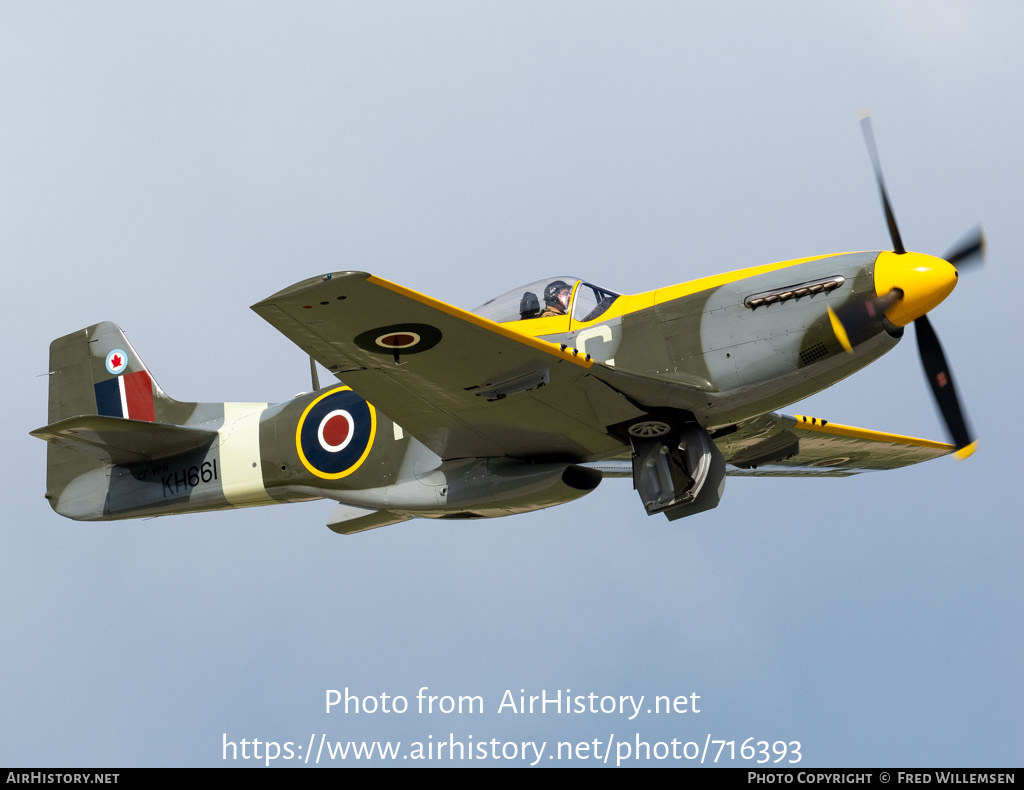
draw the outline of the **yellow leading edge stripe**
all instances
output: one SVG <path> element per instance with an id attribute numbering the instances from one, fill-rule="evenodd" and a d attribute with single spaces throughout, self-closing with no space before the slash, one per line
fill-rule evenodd
<path id="1" fill-rule="evenodd" d="M 911 446 L 917 446 L 950 451 L 954 451 L 955 447 L 951 444 L 902 435 L 887 433 L 827 422 L 823 424 L 821 419 L 800 415 L 794 415 L 798 428 L 840 436 L 851 437 Z"/>

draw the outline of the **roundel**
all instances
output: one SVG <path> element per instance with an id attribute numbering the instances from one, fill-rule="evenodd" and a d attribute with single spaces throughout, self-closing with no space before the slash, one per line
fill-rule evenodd
<path id="1" fill-rule="evenodd" d="M 124 350 L 119 348 L 111 351 L 107 354 L 105 361 L 106 368 L 109 373 L 116 375 L 124 372 L 127 366 L 128 358 Z"/>
<path id="2" fill-rule="evenodd" d="M 326 479 L 340 479 L 352 473 L 363 463 L 372 446 L 376 428 L 376 414 L 373 407 L 346 386 L 331 389 L 308 404 L 299 419 L 296 431 L 296 448 L 302 465 L 314 475 Z"/>
<path id="3" fill-rule="evenodd" d="M 406 355 L 424 352 L 436 346 L 442 338 L 442 333 L 435 326 L 418 323 L 405 323 L 385 326 L 363 332 L 356 336 L 353 341 L 358 347 L 374 353 Z"/>

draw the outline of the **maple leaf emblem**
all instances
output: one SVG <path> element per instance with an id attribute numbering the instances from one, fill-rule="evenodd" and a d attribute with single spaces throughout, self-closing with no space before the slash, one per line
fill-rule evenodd
<path id="1" fill-rule="evenodd" d="M 111 366 L 114 368 L 118 368 L 122 366 L 123 362 L 122 357 L 116 354 L 111 358 Z"/>

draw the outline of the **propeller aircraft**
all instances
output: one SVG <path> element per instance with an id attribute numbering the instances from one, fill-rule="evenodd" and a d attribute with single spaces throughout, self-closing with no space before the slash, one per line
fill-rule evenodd
<path id="1" fill-rule="evenodd" d="M 106 321 L 57 339 L 50 346 L 48 425 L 31 433 L 47 442 L 47 498 L 56 513 L 79 521 L 133 518 L 327 498 L 337 503 L 327 526 L 345 535 L 420 517 L 446 519 L 494 517 L 544 508 L 581 498 L 607 477 L 630 477 L 647 513 L 676 519 L 717 507 L 728 476 L 840 476 L 901 467 L 954 452 L 964 458 L 976 448 L 941 346 L 926 314 L 954 290 L 960 268 L 983 258 L 985 243 L 981 230 L 943 258 L 905 250 L 886 190 L 870 124 L 866 116 L 862 123 L 894 249 L 822 255 L 743 269 L 638 294 L 621 294 L 568 275 L 519 286 L 469 312 L 364 272 L 334 272 L 304 280 L 253 305 L 253 310 L 310 355 L 313 391 L 281 404 L 181 402 L 166 395 L 118 326 Z M 912 322 L 924 369 L 953 444 L 851 427 L 777 411 L 847 377 L 894 348 Z M 338 383 L 320 388 L 316 362 L 336 376 Z"/>

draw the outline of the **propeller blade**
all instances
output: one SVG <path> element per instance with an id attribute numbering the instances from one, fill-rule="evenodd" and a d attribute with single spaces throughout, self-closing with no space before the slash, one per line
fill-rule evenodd
<path id="1" fill-rule="evenodd" d="M 943 256 L 946 261 L 955 266 L 969 265 L 983 262 L 987 251 L 987 240 L 982 227 L 979 226 L 976 231 L 962 240 L 952 249 Z"/>
<path id="2" fill-rule="evenodd" d="M 838 341 L 848 353 L 853 353 L 853 347 L 875 333 L 877 323 L 881 321 L 887 310 L 903 298 L 903 291 L 894 288 L 888 294 L 860 301 L 848 302 L 834 311 L 829 306 L 828 313 L 833 330 Z"/>
<path id="3" fill-rule="evenodd" d="M 860 114 L 860 121 L 865 139 L 875 172 L 876 178 L 880 191 L 883 207 L 894 251 L 898 254 L 903 254 L 905 251 L 886 190 L 869 115 L 866 109 L 861 109 Z"/>
<path id="4" fill-rule="evenodd" d="M 961 459 L 968 457 L 976 448 L 976 442 L 972 437 L 961 408 L 951 373 L 939 341 L 926 315 L 915 320 L 918 349 L 924 369 L 936 401 L 957 450 L 956 456 Z"/>

